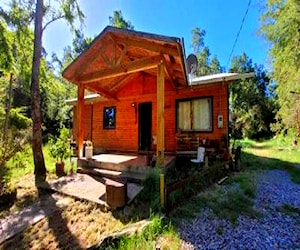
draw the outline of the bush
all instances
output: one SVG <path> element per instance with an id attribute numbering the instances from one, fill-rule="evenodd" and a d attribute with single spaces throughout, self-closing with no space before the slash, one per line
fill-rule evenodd
<path id="1" fill-rule="evenodd" d="M 51 138 L 49 143 L 50 145 L 50 155 L 58 161 L 62 162 L 71 156 L 72 153 L 69 141 L 69 133 L 68 129 L 64 128 L 63 127 L 60 131 L 60 134 L 58 138 L 56 140 L 55 138 Z"/>
<path id="2" fill-rule="evenodd" d="M 144 183 L 144 187 L 142 191 L 139 195 L 138 197 L 139 201 L 149 203 L 151 209 L 154 210 L 158 210 L 158 209 L 160 205 L 160 181 L 159 177 L 160 171 L 158 170 L 159 171 L 152 172 L 147 175 Z"/>

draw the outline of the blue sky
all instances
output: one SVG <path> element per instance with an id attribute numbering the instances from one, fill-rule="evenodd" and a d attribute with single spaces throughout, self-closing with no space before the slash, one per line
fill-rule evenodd
<path id="1" fill-rule="evenodd" d="M 125 20 L 130 20 L 134 26 L 135 30 L 170 36 L 183 37 L 185 45 L 186 55 L 192 52 L 191 43 L 191 32 L 193 28 L 198 27 L 206 30 L 205 43 L 209 48 L 212 55 L 217 55 L 220 61 L 222 66 L 226 66 L 233 44 L 240 26 L 248 4 L 248 0 L 191 0 L 187 1 L 155 0 L 150 1 L 132 0 L 79 0 L 80 6 L 86 16 L 85 23 L 83 30 L 85 36 L 94 36 L 100 33 L 109 23 L 108 17 L 112 15 L 114 10 L 121 10 Z M 260 26 L 259 19 L 261 14 L 260 9 L 260 0 L 252 0 L 250 7 L 233 54 L 234 55 L 239 55 L 244 52 L 252 59 L 254 63 L 263 64 L 267 68 L 268 61 L 267 57 L 268 49 L 267 43 L 256 34 Z M 72 39 L 71 34 L 64 23 L 61 21 L 55 23 L 48 27 L 44 34 L 43 42 L 46 49 L 49 54 L 55 52 L 60 56 L 64 47 L 72 43 Z"/>

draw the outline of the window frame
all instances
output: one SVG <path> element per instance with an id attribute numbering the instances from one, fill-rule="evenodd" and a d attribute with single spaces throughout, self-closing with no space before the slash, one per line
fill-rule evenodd
<path id="1" fill-rule="evenodd" d="M 213 110 L 214 112 L 213 105 L 213 96 L 204 96 L 202 97 L 197 97 L 180 99 L 176 99 L 176 108 L 175 112 L 176 120 L 176 131 L 179 130 L 183 131 L 184 132 L 206 133 L 213 133 L 214 127 L 213 120 Z M 179 104 L 183 102 L 188 102 L 191 104 L 193 101 L 198 100 L 204 100 L 202 99 L 206 99 L 210 100 L 210 110 L 211 108 L 210 115 L 210 120 L 211 128 L 209 129 L 194 129 L 192 128 L 187 130 L 179 128 Z M 192 119 L 193 121 L 192 109 L 190 112 L 190 127 L 191 127 L 193 123 Z"/>
<path id="2" fill-rule="evenodd" d="M 116 129 L 116 106 L 109 106 L 107 107 L 103 107 L 103 129 Z M 107 110 L 113 110 L 113 114 L 114 124 L 111 126 L 108 125 L 106 119 L 108 119 L 108 116 L 106 114 Z"/>

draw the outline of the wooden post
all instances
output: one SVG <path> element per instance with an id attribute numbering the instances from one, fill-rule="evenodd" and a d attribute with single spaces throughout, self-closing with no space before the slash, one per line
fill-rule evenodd
<path id="1" fill-rule="evenodd" d="M 83 149 L 84 131 L 84 121 L 83 117 L 84 111 L 83 113 L 84 107 L 84 84 L 83 86 L 82 84 L 78 86 L 78 90 L 77 99 L 78 97 L 77 104 L 77 130 L 77 138 L 78 154 L 78 158 L 82 158 L 83 156 Z"/>
<path id="2" fill-rule="evenodd" d="M 161 207 L 164 208 L 165 208 L 165 185 L 164 174 L 160 174 L 160 199 Z"/>
<path id="3" fill-rule="evenodd" d="M 161 63 L 157 65 L 157 145 L 156 156 L 157 154 L 156 161 L 156 166 L 161 167 L 165 166 L 164 165 L 164 89 L 165 85 L 164 80 L 164 65 L 165 64 Z"/>

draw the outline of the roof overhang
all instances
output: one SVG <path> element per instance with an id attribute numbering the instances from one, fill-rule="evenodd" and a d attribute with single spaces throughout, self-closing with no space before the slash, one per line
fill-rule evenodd
<path id="1" fill-rule="evenodd" d="M 242 80 L 247 78 L 251 78 L 255 76 L 255 73 L 253 72 L 249 72 L 251 73 L 222 73 L 209 75 L 193 78 L 190 83 L 190 86 L 203 85 L 207 84 L 211 84 L 223 82 L 232 82 L 236 80 Z"/>
<path id="2" fill-rule="evenodd" d="M 62 74 L 64 78 L 77 85 L 83 85 L 85 88 L 108 98 L 116 98 L 118 91 L 130 81 L 142 74 L 157 75 L 157 65 L 163 63 L 165 71 L 166 78 L 172 85 L 175 89 L 188 86 L 186 69 L 184 48 L 180 38 L 164 36 L 124 29 L 117 28 L 108 26 L 98 35 L 87 49 L 81 54 L 64 70 Z"/>
<path id="3" fill-rule="evenodd" d="M 91 104 L 99 102 L 106 100 L 107 99 L 103 97 L 98 94 L 91 94 L 84 96 L 84 103 L 87 104 Z M 74 99 L 70 99 L 66 100 L 66 104 L 72 106 L 77 105 L 78 101 L 78 99 L 76 98 L 72 98 Z"/>

